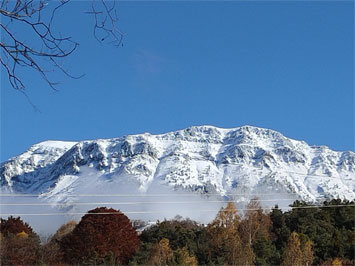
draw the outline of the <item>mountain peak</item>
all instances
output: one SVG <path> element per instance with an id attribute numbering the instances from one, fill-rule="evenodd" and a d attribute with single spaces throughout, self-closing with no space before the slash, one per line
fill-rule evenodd
<path id="1" fill-rule="evenodd" d="M 155 135 L 145 133 L 110 139 L 102 139 L 77 142 L 47 141 L 33 145 L 28 151 L 1 164 L 0 171 L 1 188 L 14 192 L 59 193 L 102 187 L 110 191 L 119 186 L 129 185 L 141 193 L 149 191 L 155 186 L 162 186 L 175 190 L 188 191 L 192 193 L 216 193 L 222 196 L 231 193 L 281 193 L 297 194 L 302 200 L 315 201 L 330 197 L 355 199 L 355 154 L 351 152 L 336 152 L 329 149 L 311 147 L 304 142 L 287 138 L 277 131 L 247 125 L 228 129 L 204 125 L 191 127 L 177 131 Z M 82 176 L 87 171 L 96 173 L 90 182 L 84 184 Z"/>

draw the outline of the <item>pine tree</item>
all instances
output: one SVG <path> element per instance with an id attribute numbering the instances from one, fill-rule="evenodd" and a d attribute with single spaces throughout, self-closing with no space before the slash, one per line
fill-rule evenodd
<path id="1" fill-rule="evenodd" d="M 279 265 L 278 260 L 279 262 L 279 256 L 278 252 L 277 252 L 274 244 L 269 237 L 265 236 L 263 232 L 258 232 L 255 238 L 255 240 L 252 246 L 255 254 L 255 264 L 258 265 Z"/>
<path id="2" fill-rule="evenodd" d="M 274 256 L 273 257 L 273 265 L 279 265 L 281 264 L 281 260 L 286 244 L 287 246 L 288 239 L 290 235 L 290 231 L 289 228 L 286 223 L 285 214 L 279 209 L 277 205 L 276 205 L 271 212 L 269 216 L 271 220 L 272 223 L 271 234 L 273 237 L 273 242 L 276 248 L 276 251 Z"/>

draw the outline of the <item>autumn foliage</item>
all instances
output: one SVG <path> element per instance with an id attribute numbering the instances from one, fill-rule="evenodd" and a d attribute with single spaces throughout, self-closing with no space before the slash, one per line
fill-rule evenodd
<path id="1" fill-rule="evenodd" d="M 291 209 L 284 212 L 276 207 L 269 211 L 263 209 L 258 199 L 253 199 L 241 212 L 234 203 L 230 202 L 218 212 L 214 220 L 206 225 L 178 216 L 171 220 L 166 220 L 147 227 L 143 221 L 138 222 L 144 229 L 139 236 L 127 217 L 119 211 L 106 208 L 98 208 L 88 212 L 78 223 L 71 221 L 60 227 L 48 242 L 40 244 L 38 236 L 27 223 L 18 218 L 1 219 L 0 230 L 0 265 L 35 265 L 48 266 L 95 265 L 161 265 L 172 266 L 183 265 L 187 266 L 208 265 L 263 265 L 308 266 L 312 265 L 329 266 L 346 266 L 355 265 L 354 257 L 355 235 L 355 213 L 354 202 L 332 200 L 319 207 L 310 207 L 304 202 L 295 201 Z"/>
<path id="2" fill-rule="evenodd" d="M 38 235 L 34 233 L 31 227 L 27 223 L 23 222 L 20 218 L 9 217 L 8 219 L 1 219 L 0 224 L 1 239 L 0 254 L 1 256 L 0 260 L 2 265 L 36 265 L 39 249 L 39 243 L 40 243 Z"/>
<path id="3" fill-rule="evenodd" d="M 101 207 L 90 211 L 84 216 L 72 232 L 60 240 L 60 245 L 64 255 L 64 259 L 67 263 L 74 264 L 81 264 L 85 263 L 94 264 L 101 264 L 107 261 L 115 265 L 126 264 L 131 256 L 140 247 L 140 241 L 136 231 L 132 226 L 129 219 L 124 214 L 117 210 Z"/>
<path id="4" fill-rule="evenodd" d="M 255 258 L 255 256 L 249 243 L 243 244 L 239 231 L 240 222 L 240 218 L 237 212 L 236 206 L 233 202 L 229 202 L 226 207 L 221 209 L 212 223 L 208 225 L 207 230 L 209 238 L 214 240 L 210 242 L 209 254 L 210 260 L 215 262 L 216 264 L 237 265 L 253 265 Z"/>
<path id="5" fill-rule="evenodd" d="M 293 232 L 290 236 L 288 242 L 288 244 L 284 252 L 283 257 L 283 261 L 282 265 L 285 266 L 308 266 L 312 265 L 313 260 L 313 256 L 312 245 L 310 241 L 307 241 L 302 247 L 301 242 L 299 236 L 296 232 Z"/>
<path id="6" fill-rule="evenodd" d="M 74 229 L 77 224 L 75 221 L 70 221 L 60 227 L 56 232 L 49 240 L 48 242 L 41 245 L 38 260 L 39 264 L 43 265 L 58 266 L 62 266 L 66 265 L 63 258 L 64 257 L 64 253 L 61 249 L 59 244 L 61 239 L 71 233 Z"/>
<path id="7" fill-rule="evenodd" d="M 168 239 L 164 238 L 163 239 L 158 242 L 160 243 L 155 244 L 152 250 L 149 262 L 147 263 L 150 265 L 167 265 L 172 261 L 174 254 L 170 246 L 169 241 Z"/>
<path id="8" fill-rule="evenodd" d="M 1 219 L 0 224 L 0 231 L 4 237 L 6 237 L 12 234 L 17 234 L 23 232 L 27 234 L 28 235 L 34 235 L 33 229 L 26 223 L 22 221 L 20 217 L 15 218 L 11 216 L 7 219 Z"/>

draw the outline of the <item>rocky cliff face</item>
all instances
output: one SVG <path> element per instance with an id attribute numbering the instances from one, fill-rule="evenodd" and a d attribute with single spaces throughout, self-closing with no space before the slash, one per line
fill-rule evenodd
<path id="1" fill-rule="evenodd" d="M 133 135 L 112 139 L 103 139 L 88 141 L 74 142 L 47 141 L 32 146 L 28 151 L 1 164 L 0 169 L 0 177 L 1 189 L 10 193 L 35 193 L 54 197 L 59 195 L 62 200 L 67 196 L 81 192 L 94 191 L 102 193 L 108 192 L 113 193 L 126 185 L 138 193 L 147 193 L 158 184 L 175 191 L 183 191 L 187 193 L 214 194 L 225 196 L 229 194 L 273 194 L 282 193 L 292 195 L 307 201 L 317 201 L 326 198 L 340 198 L 355 199 L 355 153 L 350 151 L 342 152 L 333 151 L 324 146 L 312 147 L 301 141 L 292 140 L 273 130 L 247 126 L 230 129 L 223 129 L 210 126 L 197 126 L 174 132 L 158 135 L 145 134 Z"/>

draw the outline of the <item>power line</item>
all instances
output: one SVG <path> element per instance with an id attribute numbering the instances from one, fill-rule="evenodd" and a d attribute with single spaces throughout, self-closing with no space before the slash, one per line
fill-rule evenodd
<path id="1" fill-rule="evenodd" d="M 152 204 L 185 204 L 204 203 L 202 204 L 209 203 L 227 203 L 228 201 L 217 200 L 211 201 L 208 200 L 204 201 L 155 201 L 133 202 L 84 202 L 62 203 L 0 203 L 0 206 L 47 206 L 64 205 L 68 206 L 85 205 L 101 205 L 99 204 L 108 205 L 131 205 Z M 254 199 L 248 200 L 242 200 L 241 202 L 251 201 L 253 202 L 280 201 L 284 201 L 297 200 L 295 199 L 288 199 L 285 198 L 281 199 L 268 199 L 258 200 Z"/>
<path id="2" fill-rule="evenodd" d="M 52 195 L 52 196 L 65 195 L 69 197 L 148 197 L 177 196 L 259 196 L 286 195 L 298 195 L 300 194 L 295 192 L 285 193 L 287 192 L 281 193 L 258 193 L 260 194 L 252 193 L 228 193 L 224 194 L 216 193 L 196 194 L 192 193 L 179 193 L 173 194 L 176 192 L 172 192 L 171 194 L 167 193 L 163 194 L 156 194 L 152 193 L 146 194 L 72 194 L 60 193 Z M 5 194 L 0 194 L 0 197 L 44 197 L 44 198 L 48 195 L 40 194 L 12 194 L 9 193 Z"/>
<path id="3" fill-rule="evenodd" d="M 56 216 L 67 215 L 65 216 L 72 215 L 84 215 L 88 214 L 97 215 L 102 215 L 123 214 L 121 213 L 114 213 L 110 212 L 102 213 L 97 213 L 77 212 L 73 212 L 71 213 L 5 213 L 0 215 L 5 216 Z M 314 205 L 304 206 L 300 206 L 288 207 L 291 209 L 303 209 L 320 208 L 318 209 L 324 208 L 328 208 L 351 207 L 355 207 L 355 204 L 342 204 L 338 205 L 332 205 L 318 206 Z M 170 210 L 148 211 L 125 211 L 124 214 L 147 214 L 156 213 L 154 214 L 160 213 L 175 212 L 175 210 Z M 184 212 L 218 212 L 220 211 L 225 212 L 229 212 L 229 210 L 193 210 L 189 209 L 191 210 L 184 210 Z M 278 208 L 264 208 L 242 209 L 238 209 L 237 207 L 237 211 L 257 211 L 261 209 L 263 210 L 267 210 L 280 209 Z"/>

